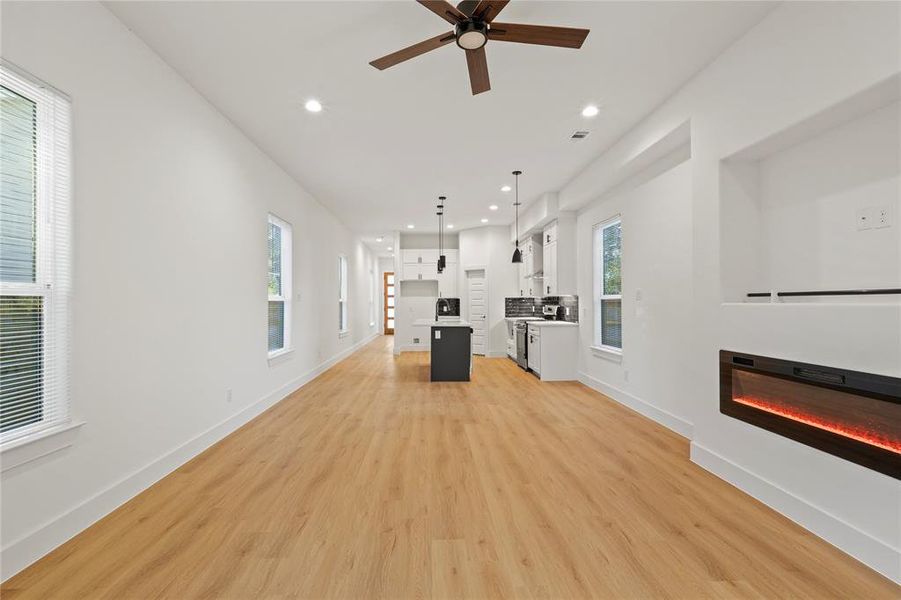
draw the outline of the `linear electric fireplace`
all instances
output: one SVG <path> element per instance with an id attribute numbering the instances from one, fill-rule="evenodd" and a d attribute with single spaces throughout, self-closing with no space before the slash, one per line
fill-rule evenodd
<path id="1" fill-rule="evenodd" d="M 890 377 L 720 350 L 720 412 L 899 479 L 901 479 L 901 379 Z"/>

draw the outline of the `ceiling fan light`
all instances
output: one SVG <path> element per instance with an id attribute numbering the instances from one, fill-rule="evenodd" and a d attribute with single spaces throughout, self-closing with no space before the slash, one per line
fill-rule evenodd
<path id="1" fill-rule="evenodd" d="M 476 50 L 481 48 L 486 44 L 488 39 L 487 34 L 488 28 L 486 24 L 478 21 L 465 21 L 455 26 L 455 32 L 456 42 L 459 47 L 465 50 Z"/>

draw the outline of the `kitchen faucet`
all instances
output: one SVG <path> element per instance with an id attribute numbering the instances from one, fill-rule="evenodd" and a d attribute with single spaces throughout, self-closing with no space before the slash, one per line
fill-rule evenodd
<path id="1" fill-rule="evenodd" d="M 450 312 L 450 305 L 449 301 L 445 298 L 439 298 L 436 303 L 435 312 L 435 320 L 438 321 L 440 311 L 439 308 L 443 303 L 444 308 L 444 312 Z"/>

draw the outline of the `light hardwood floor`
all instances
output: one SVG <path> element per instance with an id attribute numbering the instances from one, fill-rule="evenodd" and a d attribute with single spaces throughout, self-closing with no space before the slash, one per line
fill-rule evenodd
<path id="1" fill-rule="evenodd" d="M 428 355 L 420 352 L 393 358 L 387 338 L 378 339 L 2 586 L 2 598 L 427 598 L 588 598 L 900 598 L 900 588 L 689 461 L 687 440 L 577 383 L 541 383 L 505 359 L 476 359 L 472 384 L 428 384 Z"/>

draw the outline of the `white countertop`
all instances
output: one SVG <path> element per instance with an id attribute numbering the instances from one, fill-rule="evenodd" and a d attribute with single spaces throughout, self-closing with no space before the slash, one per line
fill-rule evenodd
<path id="1" fill-rule="evenodd" d="M 541 321 L 545 320 L 541 317 L 505 317 L 505 321 L 511 322 L 524 321 Z"/>
<path id="2" fill-rule="evenodd" d="M 556 321 L 546 320 L 540 321 L 529 321 L 528 324 L 529 327 L 576 327 L 580 324 L 576 322 Z"/>
<path id="3" fill-rule="evenodd" d="M 445 321 L 436 321 L 432 319 L 418 319 L 413 322 L 414 326 L 449 327 L 471 327 L 471 322 L 461 320 Z"/>

